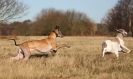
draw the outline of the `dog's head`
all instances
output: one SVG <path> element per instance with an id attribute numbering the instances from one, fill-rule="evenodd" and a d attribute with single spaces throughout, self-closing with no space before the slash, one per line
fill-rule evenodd
<path id="1" fill-rule="evenodd" d="M 116 31 L 120 33 L 124 36 L 128 35 L 127 34 L 127 32 L 123 29 L 117 29 Z"/>
<path id="2" fill-rule="evenodd" d="M 54 31 L 53 31 L 56 35 L 57 37 L 61 37 L 62 39 L 63 35 L 62 32 L 60 30 L 60 26 L 57 26 L 56 24 Z"/>

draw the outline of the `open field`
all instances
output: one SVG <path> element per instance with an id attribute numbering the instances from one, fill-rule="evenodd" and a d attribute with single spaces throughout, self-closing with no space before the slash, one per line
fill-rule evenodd
<path id="1" fill-rule="evenodd" d="M 10 54 L 14 54 L 17 52 L 17 48 L 19 48 L 15 46 L 13 41 L 5 39 L 1 39 L 0 42 L 0 79 L 133 79 L 133 52 L 132 52 L 128 54 L 120 54 L 120 58 L 118 60 L 116 59 L 114 54 L 105 55 L 105 59 L 100 56 L 102 55 L 101 50 L 101 44 L 103 40 L 108 39 L 112 39 L 114 38 L 102 37 L 66 37 L 62 38 L 57 38 L 58 44 L 63 44 L 65 43 L 71 46 L 71 48 L 64 48 L 59 50 L 54 57 L 50 57 L 40 56 L 41 57 L 36 56 L 32 56 L 29 61 L 25 62 L 26 61 L 10 61 Z M 37 39 L 41 39 L 46 37 L 39 37 L 34 36 L 30 37 L 18 37 L 17 43 L 21 43 L 28 40 Z M 125 38 L 126 44 L 130 49 L 133 49 L 133 38 Z"/>

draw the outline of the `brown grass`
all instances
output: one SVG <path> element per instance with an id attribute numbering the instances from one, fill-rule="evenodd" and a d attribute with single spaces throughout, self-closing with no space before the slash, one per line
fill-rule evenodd
<path id="1" fill-rule="evenodd" d="M 108 39 L 112 39 L 114 38 L 100 37 L 66 37 L 62 38 L 58 38 L 57 40 L 59 44 L 67 43 L 68 44 L 72 47 L 70 48 L 66 48 L 60 49 L 54 57 L 44 57 L 46 56 L 38 57 L 31 57 L 29 61 L 25 62 L 26 61 L 10 61 L 10 54 L 14 54 L 17 52 L 17 48 L 19 47 L 15 47 L 14 42 L 10 40 L 2 39 L 0 41 L 0 79 L 133 79 L 133 52 L 132 52 L 129 54 L 120 54 L 120 58 L 118 59 L 115 58 L 115 55 L 111 54 L 105 56 L 105 58 L 102 58 L 101 55 L 101 44 L 103 40 Z M 16 37 L 18 38 L 17 42 L 20 43 L 28 40 L 37 39 L 41 39 L 46 37 L 39 37 L 33 36 L 31 37 Z M 133 49 L 133 39 L 131 38 L 125 38 L 126 44 L 130 49 Z"/>

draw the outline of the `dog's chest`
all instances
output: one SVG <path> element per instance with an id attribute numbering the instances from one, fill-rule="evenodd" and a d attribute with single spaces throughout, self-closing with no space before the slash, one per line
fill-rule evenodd
<path id="1" fill-rule="evenodd" d="M 43 52 L 48 52 L 53 48 L 51 47 L 53 46 L 49 45 L 45 47 L 37 48 L 37 49 Z"/>

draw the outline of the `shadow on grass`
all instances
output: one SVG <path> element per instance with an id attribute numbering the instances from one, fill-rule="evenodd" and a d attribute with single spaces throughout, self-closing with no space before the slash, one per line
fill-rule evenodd
<path id="1" fill-rule="evenodd" d="M 30 58 L 45 58 L 54 57 L 56 55 L 54 54 L 50 55 L 52 54 L 33 54 L 35 55 L 31 55 Z"/>
<path id="2" fill-rule="evenodd" d="M 47 54 L 33 54 L 35 55 L 31 55 L 30 58 L 43 58 L 41 57 L 45 58 L 48 58 L 50 56 Z"/>

